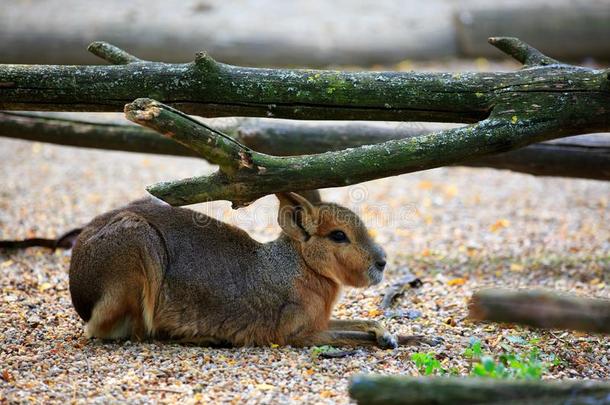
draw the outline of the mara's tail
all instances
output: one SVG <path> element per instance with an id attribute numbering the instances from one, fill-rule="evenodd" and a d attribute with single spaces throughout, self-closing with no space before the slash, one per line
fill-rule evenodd
<path id="1" fill-rule="evenodd" d="M 58 249 L 71 249 L 74 245 L 77 238 L 82 231 L 82 228 L 76 228 L 67 232 L 55 239 L 33 238 L 22 240 L 4 240 L 0 241 L 0 249 L 24 249 L 30 247 L 45 247 L 53 250 Z"/>

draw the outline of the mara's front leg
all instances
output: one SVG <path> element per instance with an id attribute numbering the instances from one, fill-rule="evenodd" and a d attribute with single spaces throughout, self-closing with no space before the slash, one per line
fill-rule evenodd
<path id="1" fill-rule="evenodd" d="M 381 346 L 374 335 L 368 332 L 358 331 L 332 330 L 328 330 L 308 335 L 300 336 L 292 338 L 288 341 L 288 344 L 299 347 L 318 346 L 322 346 L 326 345 L 333 346 L 349 346 L 353 347 L 358 346 L 379 346 L 383 348 L 393 348 L 397 346 Z"/>
<path id="2" fill-rule="evenodd" d="M 329 329 L 323 331 L 291 337 L 287 343 L 296 346 L 320 346 L 324 345 L 339 346 L 376 346 L 386 349 L 396 348 L 398 345 L 396 338 L 384 329 L 379 322 L 368 320 L 338 320 L 332 319 L 329 323 Z"/>
<path id="3" fill-rule="evenodd" d="M 397 346 L 426 344 L 434 347 L 442 342 L 441 337 L 434 337 L 430 338 L 422 335 L 391 335 L 378 321 L 357 319 L 353 320 L 345 320 L 331 319 L 329 325 L 329 329 L 335 331 L 354 331 L 365 332 L 374 337 L 379 347 L 386 348 L 392 348 Z"/>
<path id="4" fill-rule="evenodd" d="M 398 342 L 396 337 L 388 332 L 378 321 L 357 319 L 351 320 L 346 320 L 330 319 L 329 328 L 332 331 L 357 332 L 365 332 L 374 338 L 378 346 L 382 348 L 394 348 L 398 346 Z"/>

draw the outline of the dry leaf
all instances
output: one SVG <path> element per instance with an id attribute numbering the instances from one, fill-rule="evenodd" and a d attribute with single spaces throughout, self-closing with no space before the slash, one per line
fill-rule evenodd
<path id="1" fill-rule="evenodd" d="M 52 284 L 46 282 L 44 283 L 43 283 L 38 286 L 38 290 L 41 292 L 45 291 L 51 288 L 52 288 Z"/>
<path id="2" fill-rule="evenodd" d="M 512 263 L 510 266 L 510 270 L 514 272 L 520 272 L 524 270 L 524 266 L 520 264 L 516 263 Z"/>
<path id="3" fill-rule="evenodd" d="M 501 229 L 510 226 L 510 221 L 506 219 L 500 219 L 490 226 L 490 229 L 492 232 L 496 232 Z"/>
<path id="4" fill-rule="evenodd" d="M 4 379 L 4 381 L 9 382 L 12 380 L 12 375 L 7 371 L 9 370 L 3 370 L 2 373 L 2 379 Z"/>
<path id="5" fill-rule="evenodd" d="M 451 280 L 450 280 L 446 283 L 450 286 L 455 286 L 464 285 L 466 281 L 466 279 L 462 278 L 456 278 Z"/>
<path id="6" fill-rule="evenodd" d="M 368 316 L 371 317 L 375 317 L 381 315 L 383 312 L 381 310 L 377 309 L 373 309 L 368 311 Z"/>

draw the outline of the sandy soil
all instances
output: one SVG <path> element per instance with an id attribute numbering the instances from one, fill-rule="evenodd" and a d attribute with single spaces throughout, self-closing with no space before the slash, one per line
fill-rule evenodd
<path id="1" fill-rule="evenodd" d="M 472 323 L 466 319 L 466 299 L 480 286 L 541 287 L 606 298 L 610 297 L 610 185 L 604 182 L 546 178 L 483 169 L 445 168 L 370 182 L 345 189 L 325 190 L 324 198 L 347 205 L 362 215 L 389 254 L 389 268 L 385 283 L 367 290 L 347 290 L 335 311 L 337 317 L 358 317 L 383 320 L 390 330 L 404 334 L 417 333 L 444 337 L 445 343 L 434 348 L 401 347 L 395 350 L 364 349 L 344 359 L 315 359 L 310 350 L 272 347 L 222 350 L 157 343 L 105 343 L 85 340 L 81 322 L 72 308 L 67 288 L 69 252 L 50 253 L 43 249 L 0 253 L 0 402 L 97 402 L 204 401 L 285 403 L 290 401 L 348 403 L 347 386 L 350 375 L 368 372 L 418 374 L 410 356 L 415 351 L 434 351 L 445 366 L 468 375 L 469 364 L 462 354 L 472 338 L 479 339 L 492 354 L 505 344 L 519 351 L 519 339 L 540 338 L 539 348 L 562 358 L 563 364 L 549 368 L 544 378 L 576 378 L 607 379 L 610 375 L 610 340 L 600 336 L 560 331 L 543 332 L 529 329 Z M 198 160 L 77 149 L 0 139 L 0 238 L 20 238 L 39 235 L 50 237 L 88 221 L 92 216 L 145 194 L 144 186 L 154 182 L 210 172 L 213 168 Z M 268 197 L 245 209 L 233 212 L 227 203 L 200 204 L 195 208 L 243 227 L 260 240 L 269 240 L 277 235 L 274 198 Z M 422 316 L 412 320 L 405 317 L 386 319 L 378 306 L 385 287 L 410 270 L 424 281 L 423 287 L 410 291 L 398 302 L 398 309 L 420 310 Z"/>

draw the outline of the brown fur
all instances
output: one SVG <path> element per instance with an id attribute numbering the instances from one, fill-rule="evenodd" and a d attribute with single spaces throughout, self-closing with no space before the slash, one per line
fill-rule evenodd
<path id="1" fill-rule="evenodd" d="M 70 289 L 75 309 L 86 323 L 88 336 L 107 339 L 128 338 L 136 339 L 165 338 L 200 344 L 259 345 L 278 344 L 306 345 L 332 343 L 337 344 L 377 344 L 394 347 L 395 341 L 378 323 L 363 321 L 330 321 L 331 312 L 343 285 L 362 287 L 379 282 L 385 261 L 384 251 L 371 240 L 365 227 L 355 213 L 337 205 L 319 202 L 316 193 L 308 193 L 313 202 L 293 193 L 278 195 L 280 206 L 278 220 L 283 232 L 277 240 L 266 244 L 258 243 L 240 229 L 182 208 L 175 208 L 153 199 L 140 200 L 96 218 L 84 228 L 75 245 L 70 271 Z M 330 237 L 332 231 L 343 231 L 350 241 L 337 242 Z"/>

